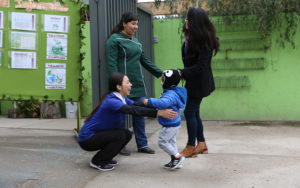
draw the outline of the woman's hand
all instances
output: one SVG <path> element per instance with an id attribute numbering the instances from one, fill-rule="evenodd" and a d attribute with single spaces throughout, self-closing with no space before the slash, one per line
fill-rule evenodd
<path id="1" fill-rule="evenodd" d="M 166 109 L 164 110 L 158 110 L 157 115 L 158 116 L 160 116 L 168 119 L 172 119 L 176 118 L 178 114 L 176 113 L 178 112 L 175 112 L 171 109 Z"/>
<path id="2" fill-rule="evenodd" d="M 184 109 L 179 109 L 179 115 L 181 115 L 183 110 Z"/>
<path id="3" fill-rule="evenodd" d="M 185 78 L 184 78 L 181 70 L 179 69 L 177 69 L 178 73 L 179 73 L 180 77 L 181 80 L 185 80 Z"/>

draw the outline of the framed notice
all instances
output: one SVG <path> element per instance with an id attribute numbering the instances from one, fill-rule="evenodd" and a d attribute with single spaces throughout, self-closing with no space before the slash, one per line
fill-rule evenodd
<path id="1" fill-rule="evenodd" d="M 20 49 L 31 50 L 35 50 L 36 48 L 36 33 L 22 32 L 16 32 L 12 31 L 10 34 L 11 42 L 11 48 L 14 49 Z"/>
<path id="2" fill-rule="evenodd" d="M 36 69 L 36 52 L 26 52 L 16 51 L 12 51 L 11 54 L 11 68 L 22 69 Z"/>
<path id="3" fill-rule="evenodd" d="M 67 60 L 67 34 L 62 34 L 48 33 L 47 36 L 47 59 L 52 59 Z"/>
<path id="4" fill-rule="evenodd" d="M 0 7 L 2 7 L 9 8 L 10 6 L 10 0 L 0 0 Z"/>
<path id="5" fill-rule="evenodd" d="M 45 70 L 46 68 L 45 74 L 46 72 L 45 79 L 45 88 L 48 89 L 66 89 L 66 64 L 64 63 L 46 63 Z"/>
<path id="6" fill-rule="evenodd" d="M 53 32 L 62 32 L 66 33 L 68 32 L 69 22 L 69 18 L 68 16 L 50 15 L 44 15 L 44 31 Z"/>
<path id="7" fill-rule="evenodd" d="M 3 28 L 4 26 L 4 15 L 3 11 L 0 11 L 0 28 Z"/>
<path id="8" fill-rule="evenodd" d="M 2 50 L 0 48 L 0 66 L 2 66 Z"/>
<path id="9" fill-rule="evenodd" d="M 3 30 L 0 30 L 0 47 L 3 47 Z"/>
<path id="10" fill-rule="evenodd" d="M 12 12 L 11 17 L 11 29 L 22 30 L 35 31 L 36 29 L 36 14 L 22 13 Z"/>

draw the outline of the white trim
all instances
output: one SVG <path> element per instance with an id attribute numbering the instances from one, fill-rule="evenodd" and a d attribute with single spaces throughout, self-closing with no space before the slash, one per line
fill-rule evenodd
<path id="1" fill-rule="evenodd" d="M 141 63 L 139 63 L 141 76 L 142 78 L 143 83 L 145 91 L 146 97 L 147 95 L 147 91 L 146 86 L 144 80 L 144 78 L 142 70 Z"/>
<path id="2" fill-rule="evenodd" d="M 124 98 L 119 92 L 112 92 L 115 96 L 121 100 L 124 104 L 127 104 L 125 100 L 125 96 Z"/>
<path id="3" fill-rule="evenodd" d="M 138 3 L 149 2 L 154 2 L 154 0 L 137 0 Z M 165 0 L 161 0 L 163 1 Z"/>
<path id="4" fill-rule="evenodd" d="M 127 56 L 125 48 L 121 45 L 119 43 L 119 46 L 123 49 L 125 57 L 124 58 L 124 73 L 127 74 L 127 69 L 126 66 L 127 68 L 127 63 L 126 58 Z"/>

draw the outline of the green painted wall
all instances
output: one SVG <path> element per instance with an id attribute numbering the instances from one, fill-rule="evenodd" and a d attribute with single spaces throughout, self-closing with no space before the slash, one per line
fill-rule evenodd
<path id="1" fill-rule="evenodd" d="M 92 110 L 92 92 L 91 87 L 92 89 L 91 78 L 91 62 L 90 41 L 90 22 L 86 22 L 82 32 L 85 37 L 82 42 L 85 44 L 82 47 L 81 51 L 85 53 L 85 58 L 82 63 L 84 67 L 84 69 L 82 73 L 84 80 L 83 82 L 84 86 L 84 92 L 82 100 L 81 109 L 82 116 L 87 116 Z M 8 113 L 8 108 L 13 108 L 13 102 L 9 101 L 2 101 L 1 104 L 1 114 L 3 115 L 7 115 Z"/>
<path id="2" fill-rule="evenodd" d="M 221 51 L 214 59 L 213 70 L 216 81 L 217 89 L 208 97 L 204 99 L 200 111 L 202 118 L 206 120 L 300 120 L 300 88 L 297 84 L 300 79 L 299 69 L 300 71 L 300 26 L 295 38 L 296 49 L 291 49 L 290 45 L 285 48 L 280 48 L 275 41 L 278 35 L 275 31 L 270 38 L 264 41 L 260 39 L 258 33 L 246 27 L 236 32 L 217 27 L 218 35 L 221 41 Z M 155 62 L 160 68 L 164 69 L 179 68 L 183 67 L 181 59 L 180 46 L 181 48 L 180 34 L 178 34 L 178 27 L 180 20 L 176 19 L 167 19 L 165 20 L 154 20 L 154 35 L 158 37 L 158 41 L 155 45 Z M 240 67 L 228 68 L 230 61 L 222 62 L 223 64 L 221 69 L 217 61 L 224 61 L 226 56 L 230 60 L 240 58 L 247 61 Z M 238 41 L 244 41 L 244 44 L 236 47 L 227 53 L 224 49 L 235 39 Z M 157 98 L 161 92 L 160 80 L 155 79 L 155 92 Z M 258 64 L 249 66 L 249 62 L 247 58 L 258 59 L 264 59 Z M 270 47 L 267 50 L 263 49 L 265 45 Z M 240 66 L 243 62 L 239 60 Z"/>
<path id="3" fill-rule="evenodd" d="M 14 106 L 12 101 L 1 101 L 0 104 L 1 110 L 0 108 L 1 112 L 0 115 L 7 115 L 8 114 L 8 110 L 9 108 L 13 108 L 13 106 Z"/>
<path id="4" fill-rule="evenodd" d="M 154 60 L 156 65 L 162 70 L 171 69 L 183 68 L 183 65 L 181 59 L 181 54 L 180 50 L 181 46 L 180 36 L 178 33 L 178 26 L 180 22 L 180 20 L 176 19 L 166 19 L 162 20 L 154 19 L 153 23 L 154 25 L 154 29 L 153 33 L 155 37 L 158 37 L 158 42 L 154 43 Z M 157 97 L 159 97 L 162 91 L 161 82 L 161 80 L 154 77 L 155 95 Z"/>
<path id="5" fill-rule="evenodd" d="M 79 93 L 79 83 L 78 79 L 80 68 L 80 38 L 79 34 L 80 28 L 79 21 L 80 23 L 80 7 L 81 3 L 75 3 L 68 0 L 64 2 L 69 8 L 69 12 L 61 12 L 38 10 L 33 10 L 27 13 L 35 13 L 37 20 L 36 31 L 31 31 L 37 33 L 37 49 L 32 51 L 36 51 L 37 55 L 37 69 L 10 69 L 10 59 L 9 55 L 11 50 L 9 42 L 9 34 L 12 30 L 10 24 L 10 16 L 11 12 L 19 12 L 26 13 L 25 9 L 16 9 L 15 6 L 18 3 L 13 0 L 10 0 L 10 8 L 0 7 L 0 11 L 4 11 L 4 22 L 3 35 L 3 47 L 1 48 L 2 52 L 2 66 L 0 66 L 0 99 L 27 99 L 32 96 L 35 98 L 44 99 L 44 96 L 48 96 L 48 100 L 61 100 L 63 96 L 66 101 L 71 100 L 78 101 Z M 70 25 L 68 33 L 63 33 L 68 35 L 68 44 L 67 60 L 60 60 L 46 59 L 47 39 L 47 33 L 54 33 L 52 32 L 44 32 L 43 27 L 42 14 L 49 14 L 69 16 L 70 20 L 69 23 Z M 45 63 L 66 63 L 66 89 L 45 89 Z M 48 2 L 53 3 L 53 0 L 42 0 L 39 2 Z M 27 51 L 25 50 L 15 50 L 18 51 Z M 17 32 L 21 30 L 13 30 Z"/>

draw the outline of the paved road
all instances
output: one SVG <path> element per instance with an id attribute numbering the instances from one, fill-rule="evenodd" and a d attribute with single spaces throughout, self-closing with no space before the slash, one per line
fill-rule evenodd
<path id="1" fill-rule="evenodd" d="M 81 150 L 77 143 L 72 130 L 76 125 L 76 121 L 67 119 L 44 120 L 32 119 L 8 119 L 0 116 L 0 188 L 13 188 L 17 187 L 26 188 L 66 188 L 83 187 L 88 188 L 141 187 L 145 188 L 152 187 L 194 187 L 217 188 L 221 187 L 230 188 L 234 187 L 241 188 L 278 188 L 300 188 L 300 122 L 250 122 L 204 121 L 205 130 L 209 151 L 209 155 L 200 155 L 196 158 L 186 160 L 182 169 L 174 171 L 168 171 L 162 168 L 163 163 L 168 162 L 169 158 L 157 145 L 157 138 L 160 127 L 155 120 L 147 120 L 147 132 L 150 146 L 156 150 L 156 155 L 136 153 L 134 138 L 129 145 L 132 155 L 128 157 L 122 156 L 116 157 L 120 164 L 115 170 L 108 172 L 101 172 L 87 166 L 94 153 Z M 177 138 L 179 150 L 183 148 L 186 142 L 185 122 L 184 122 Z"/>
<path id="2" fill-rule="evenodd" d="M 86 165 L 86 161 L 91 157 L 91 153 L 87 153 L 79 148 L 72 130 L 76 125 L 76 121 L 64 119 L 54 120 L 22 119 L 7 119 L 2 117 L 0 120 L 0 159 L 1 163 L 0 168 L 0 188 L 31 187 L 47 187 L 51 188 L 66 187 L 82 187 L 88 179 L 98 175 Z"/>

